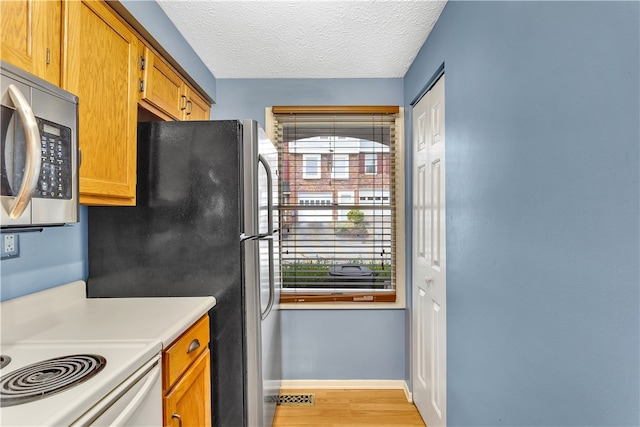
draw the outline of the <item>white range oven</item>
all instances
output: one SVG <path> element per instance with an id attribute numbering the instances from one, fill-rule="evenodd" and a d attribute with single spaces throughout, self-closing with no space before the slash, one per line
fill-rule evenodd
<path id="1" fill-rule="evenodd" d="M 0 425 L 16 426 L 162 426 L 162 401 L 160 352 L 161 344 L 157 342 L 128 340 L 122 341 L 83 341 L 71 341 L 3 342 L 0 347 Z"/>

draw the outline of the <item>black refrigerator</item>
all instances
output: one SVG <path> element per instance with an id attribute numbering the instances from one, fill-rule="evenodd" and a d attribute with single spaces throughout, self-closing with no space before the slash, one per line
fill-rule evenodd
<path id="1" fill-rule="evenodd" d="M 282 368 L 279 298 L 280 290 L 277 201 L 277 151 L 255 121 L 223 121 L 177 122 L 147 122 L 138 124 L 137 185 L 136 207 L 88 207 L 88 226 L 89 276 L 87 282 L 87 297 L 137 297 L 214 296 L 217 302 L 210 314 L 212 425 L 230 427 L 271 426 L 279 392 Z"/>

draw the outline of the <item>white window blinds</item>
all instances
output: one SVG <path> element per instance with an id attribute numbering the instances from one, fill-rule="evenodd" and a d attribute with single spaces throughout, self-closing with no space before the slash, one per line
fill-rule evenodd
<path id="1" fill-rule="evenodd" d="M 274 119 L 273 127 L 279 151 L 280 172 L 281 270 L 283 285 L 281 301 L 286 302 L 359 301 L 395 302 L 395 199 L 396 139 L 395 125 L 399 107 L 365 107 L 273 107 Z"/>

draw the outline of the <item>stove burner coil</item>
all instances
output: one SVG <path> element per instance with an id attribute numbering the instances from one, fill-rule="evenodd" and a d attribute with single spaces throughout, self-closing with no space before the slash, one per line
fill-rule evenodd
<path id="1" fill-rule="evenodd" d="M 80 354 L 54 358 L 38 362 L 21 368 L 0 377 L 0 407 L 5 407 L 17 405 L 41 399 L 66 390 L 87 380 L 102 370 L 106 364 L 106 359 L 98 355 L 84 355 Z"/>
<path id="2" fill-rule="evenodd" d="M 0 355 L 0 369 L 5 367 L 6 366 L 11 362 L 11 358 L 9 356 L 5 355 Z"/>

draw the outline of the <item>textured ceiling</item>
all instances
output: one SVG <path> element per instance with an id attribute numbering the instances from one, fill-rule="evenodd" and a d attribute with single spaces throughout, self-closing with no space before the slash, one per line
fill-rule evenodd
<path id="1" fill-rule="evenodd" d="M 189 0 L 156 0 L 160 6 L 216 78 L 402 78 L 434 25 L 446 3 L 444 0 L 300 0 L 296 1 L 262 0 Z"/>

